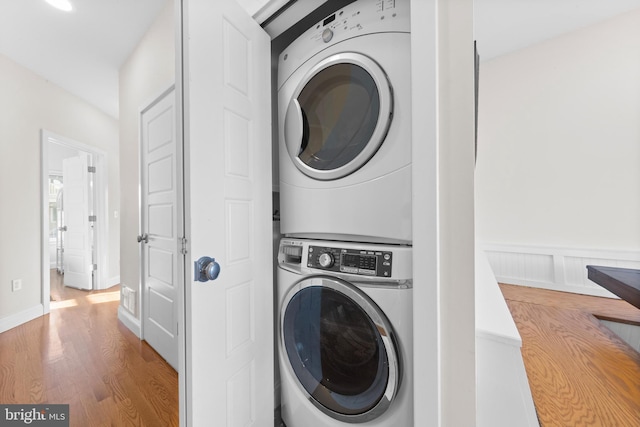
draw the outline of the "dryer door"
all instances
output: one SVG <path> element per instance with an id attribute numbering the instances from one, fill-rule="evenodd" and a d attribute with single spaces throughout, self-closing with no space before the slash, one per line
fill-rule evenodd
<path id="1" fill-rule="evenodd" d="M 364 165 L 377 151 L 387 134 L 393 114 L 393 101 L 392 90 L 387 76 L 377 63 L 365 55 L 353 53 L 341 53 L 329 57 L 319 63 L 307 73 L 295 91 L 286 110 L 284 136 L 289 155 L 300 171 L 314 179 L 325 180 L 338 179 L 354 172 Z"/>
<path id="2" fill-rule="evenodd" d="M 400 377 L 399 355 L 390 323 L 377 305 L 365 294 L 354 286 L 340 279 L 316 275 L 300 281 L 289 291 L 283 302 L 281 316 L 281 343 L 288 358 L 288 366 L 298 380 L 301 390 L 315 406 L 333 418 L 352 423 L 368 421 L 384 413 L 397 393 Z"/>

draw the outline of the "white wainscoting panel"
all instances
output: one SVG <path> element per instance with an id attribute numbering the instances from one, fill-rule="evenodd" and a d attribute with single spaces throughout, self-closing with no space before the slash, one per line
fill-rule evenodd
<path id="1" fill-rule="evenodd" d="M 498 282 L 535 287 L 582 294 L 617 298 L 616 296 L 588 279 L 586 265 L 594 265 L 640 269 L 640 252 L 571 248 L 522 246 L 491 243 L 482 243 L 481 246 L 484 250 Z"/>

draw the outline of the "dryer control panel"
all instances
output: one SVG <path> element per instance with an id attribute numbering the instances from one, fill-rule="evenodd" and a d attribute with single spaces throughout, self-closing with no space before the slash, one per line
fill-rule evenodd
<path id="1" fill-rule="evenodd" d="M 280 53 L 278 69 L 278 89 L 300 65 L 319 52 L 331 46 L 352 38 L 371 34 L 397 32 L 404 33 L 410 33 L 410 0 L 358 0 L 336 11 L 309 28 Z"/>
<path id="2" fill-rule="evenodd" d="M 391 251 L 365 250 L 308 245 L 307 267 L 329 271 L 353 274 L 376 277 L 392 277 L 392 262 L 393 255 Z"/>

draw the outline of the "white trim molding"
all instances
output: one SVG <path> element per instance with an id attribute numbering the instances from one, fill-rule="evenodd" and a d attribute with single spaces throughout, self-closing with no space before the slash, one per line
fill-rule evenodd
<path id="1" fill-rule="evenodd" d="M 110 278 L 106 281 L 106 289 L 110 288 L 116 285 L 120 284 L 120 275 L 116 276 L 114 276 Z"/>
<path id="2" fill-rule="evenodd" d="M 28 322 L 37 318 L 43 316 L 44 308 L 42 304 L 37 305 L 29 308 L 4 318 L 0 319 L 0 333 L 7 331 Z"/>
<path id="3" fill-rule="evenodd" d="M 140 320 L 133 315 L 126 309 L 122 305 L 118 305 L 118 320 L 121 322 L 132 332 L 139 338 L 143 337 L 142 336 L 142 330 Z"/>
<path id="4" fill-rule="evenodd" d="M 523 246 L 484 242 L 480 245 L 484 250 L 498 282 L 597 296 L 616 298 L 616 296 L 588 279 L 586 265 L 594 265 L 640 269 L 640 251 L 607 250 L 578 248 L 546 247 L 542 246 Z"/>

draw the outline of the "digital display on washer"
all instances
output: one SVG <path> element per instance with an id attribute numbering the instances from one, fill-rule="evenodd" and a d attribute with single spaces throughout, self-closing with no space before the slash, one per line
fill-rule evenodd
<path id="1" fill-rule="evenodd" d="M 330 23 L 334 21 L 336 17 L 336 15 L 334 14 L 326 18 L 323 22 L 323 26 L 325 26 Z"/>
<path id="2" fill-rule="evenodd" d="M 366 255 L 347 253 L 343 253 L 341 259 L 341 270 L 348 272 L 355 272 L 375 275 L 377 268 L 377 257 L 374 255 Z"/>

